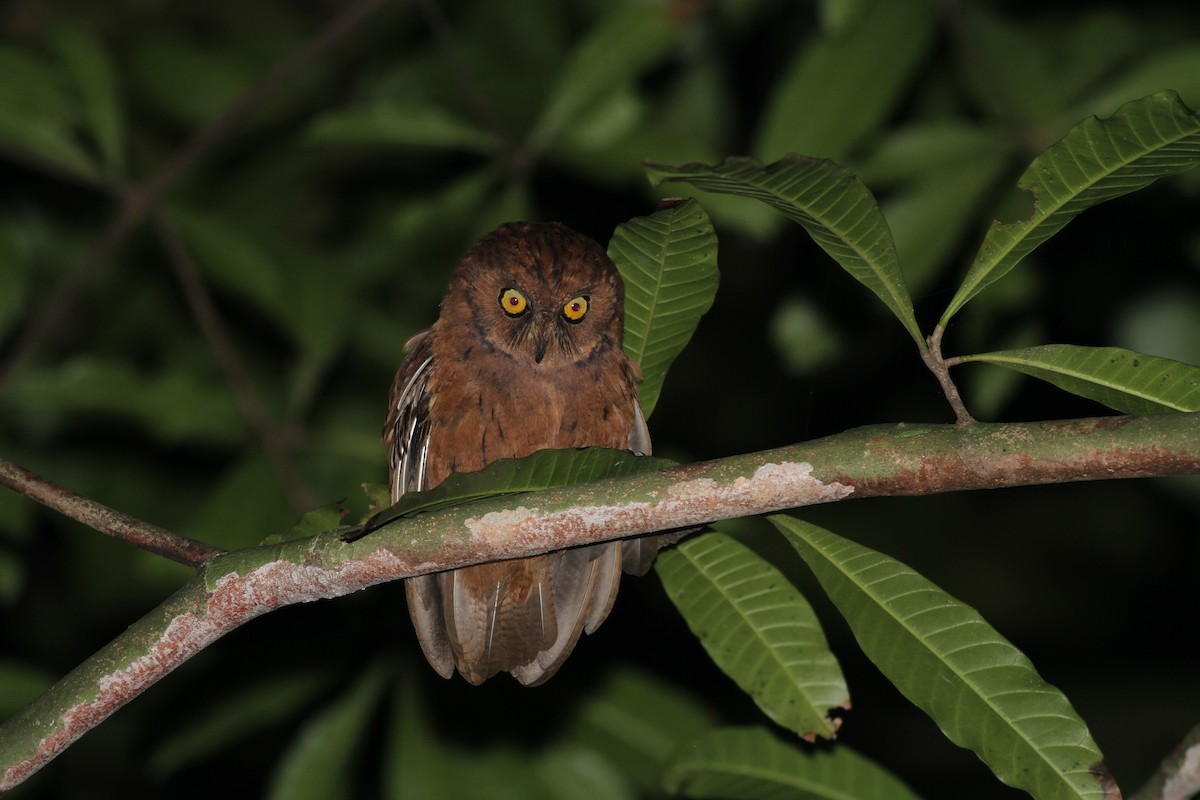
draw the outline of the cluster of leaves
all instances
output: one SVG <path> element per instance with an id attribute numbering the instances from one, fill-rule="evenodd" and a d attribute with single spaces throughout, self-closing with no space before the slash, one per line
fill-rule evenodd
<path id="1" fill-rule="evenodd" d="M 893 312 L 926 361 L 940 368 L 970 360 L 1008 366 L 1125 412 L 1198 408 L 1200 292 L 1158 283 L 1115 312 L 1127 333 L 1120 349 L 1031 344 L 1061 337 L 1064 325 L 1034 313 L 1053 287 L 1032 251 L 1084 209 L 1196 164 L 1198 119 L 1167 88 L 1200 106 L 1200 44 L 1173 12 L 1094 10 L 1014 24 L 983 5 L 904 2 L 740 3 L 477 3 L 445 9 L 432 2 L 380 8 L 343 48 L 311 60 L 200 161 L 183 161 L 187 139 L 212 123 L 327 20 L 293 4 L 81 8 L 13 3 L 13 37 L 0 54 L 0 442 L 5 456 L 122 510 L 224 547 L 251 546 L 307 508 L 380 478 L 382 401 L 406 337 L 431 319 L 451 264 L 476 235 L 509 218 L 556 218 L 605 240 L 613 223 L 652 208 L 642 159 L 655 180 L 698 197 L 722 233 L 725 294 L 665 385 L 661 378 L 691 331 L 672 328 L 676 303 L 694 318 L 712 301 L 714 240 L 706 215 L 690 202 L 619 227 L 609 246 L 630 284 L 628 348 L 651 376 L 641 395 L 655 415 L 656 450 L 679 458 L 791 439 L 796 395 L 780 375 L 835 377 L 829 366 L 860 350 L 885 362 L 912 349 L 881 350 L 885 327 L 858 306 L 842 324 L 791 264 L 814 255 L 793 240 L 788 217 Z M 219 656 L 157 689 L 156 710 L 134 703 L 29 785 L 28 793 L 78 794 L 81 785 L 204 792 L 206 775 L 253 768 L 251 785 L 277 797 L 324 797 L 377 788 L 390 796 L 625 797 L 664 791 L 700 796 L 985 796 L 953 785 L 943 764 L 908 787 L 846 746 L 814 750 L 770 735 L 729 684 L 695 661 L 658 666 L 681 636 L 656 630 L 599 660 L 600 636 L 539 694 L 435 684 L 404 636 L 400 596 L 380 591 L 232 636 Z M 797 520 L 776 520 L 878 668 L 955 742 L 975 750 L 999 778 L 1044 798 L 1100 796 L 1088 768 L 1100 755 L 1079 717 L 1017 650 L 972 612 L 900 562 Z M 700 536 L 662 558 L 657 573 L 710 654 L 771 720 L 808 737 L 832 734 L 847 684 L 784 558 L 741 530 Z M 49 519 L 9 493 L 0 493 L 0 711 L 11 712 L 179 582 L 182 570 Z M 902 379 L 860 366 L 851 386 L 895 384 L 885 399 L 828 427 L 890 418 L 906 406 Z M 1070 292 L 1116 295 L 1125 281 L 1102 253 L 1079 256 Z M 143 225 L 105 246 L 102 227 L 168 177 L 173 183 Z M 1017 383 L 978 371 L 971 410 L 989 416 L 1018 394 Z M 970 299 L 958 336 L 980 354 L 943 359 L 940 334 Z M 621 608 L 652 591 L 628 586 L 605 636 L 637 630 Z M 911 296 L 944 302 L 929 345 Z M 964 280 L 953 270 L 960 254 L 994 217 Z M 144 766 L 112 755 L 130 747 L 149 753 Z M 1135 252 L 1141 258 L 1184 259 L 1170 248 Z M 861 527 L 891 530 L 896 521 L 883 517 Z M 861 701 L 842 738 L 864 721 Z M 1175 186 L 1195 193 L 1195 172 Z"/>

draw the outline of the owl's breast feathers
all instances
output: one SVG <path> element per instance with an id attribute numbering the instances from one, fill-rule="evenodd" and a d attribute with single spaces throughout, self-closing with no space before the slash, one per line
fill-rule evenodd
<path id="1" fill-rule="evenodd" d="M 649 452 L 650 442 L 636 397 L 637 368 L 617 345 L 583 363 L 529 364 L 483 348 L 463 359 L 464 345 L 452 335 L 440 340 L 438 327 L 409 341 L 412 349 L 395 378 L 384 439 L 388 443 L 394 501 L 402 493 L 435 486 L 452 472 L 476 471 L 497 458 L 524 457 L 542 449 L 601 446 Z M 475 685 L 500 672 L 510 672 L 525 685 L 541 684 L 557 671 L 584 631 L 591 633 L 606 619 L 618 592 L 621 570 L 644 573 L 658 546 L 653 538 L 599 544 L 530 558 L 475 566 L 405 581 L 409 608 L 425 656 L 440 674 L 449 678 L 456 668 Z"/>
<path id="2" fill-rule="evenodd" d="M 618 347 L 591 363 L 532 364 L 497 353 L 483 353 L 467 360 L 457 358 L 456 342 L 431 341 L 432 362 L 429 375 L 431 441 L 427 476 L 430 485 L 436 485 L 451 472 L 475 471 L 500 458 L 521 458 L 542 449 L 599 446 L 625 449 L 630 446 L 630 433 L 635 424 L 636 406 L 635 368 Z"/>

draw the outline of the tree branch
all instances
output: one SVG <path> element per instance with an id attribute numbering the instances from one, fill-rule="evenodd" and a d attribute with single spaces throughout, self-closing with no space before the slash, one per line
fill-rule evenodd
<path id="1" fill-rule="evenodd" d="M 100 532 L 191 567 L 198 567 L 211 558 L 227 551 L 174 533 L 117 511 L 97 502 L 77 495 L 66 489 L 4 459 L 0 459 L 0 483 L 39 503 Z"/>
<path id="2" fill-rule="evenodd" d="M 213 558 L 177 593 L 56 684 L 29 707 L 0 728 L 0 791 L 16 786 L 96 725 L 207 645 L 251 619 L 285 605 L 340 596 L 382 582 L 489 561 L 526 556 L 601 541 L 843 499 L 887 495 L 926 495 L 940 492 L 1100 479 L 1200 474 L 1200 412 L 1013 424 L 976 423 L 968 426 L 885 425 L 862 428 L 809 443 L 569 487 L 494 498 L 396 521 L 352 542 L 344 542 L 337 530 L 275 545 L 233 552 Z"/>
<path id="3" fill-rule="evenodd" d="M 1163 762 L 1148 782 L 1134 794 L 1131 800 L 1187 800 L 1196 796 L 1200 791 L 1200 724 L 1191 729 L 1174 751 Z"/>

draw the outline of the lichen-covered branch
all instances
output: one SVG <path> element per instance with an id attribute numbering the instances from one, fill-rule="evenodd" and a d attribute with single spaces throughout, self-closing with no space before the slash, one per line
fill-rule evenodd
<path id="1" fill-rule="evenodd" d="M 855 497 L 932 494 L 940 492 L 1110 478 L 1200 474 L 1200 413 L 1011 424 L 873 426 L 794 446 L 562 488 L 494 498 L 392 522 L 353 542 L 344 542 L 337 532 L 212 557 L 176 594 L 55 685 L 23 712 L 0 727 L 0 791 L 17 785 L 93 727 L 195 653 L 248 620 L 285 605 L 340 596 L 382 582 L 488 561 L 518 557 L 594 542 Z"/>
<path id="2" fill-rule="evenodd" d="M 1188 800 L 1200 793 L 1200 725 L 1196 725 L 1188 733 L 1172 753 L 1163 762 L 1160 767 L 1147 783 L 1132 796 L 1131 800 Z"/>

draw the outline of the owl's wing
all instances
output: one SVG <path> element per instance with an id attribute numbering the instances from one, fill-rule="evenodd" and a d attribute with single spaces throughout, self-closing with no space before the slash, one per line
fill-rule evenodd
<path id="1" fill-rule="evenodd" d="M 658 548 L 655 537 L 585 546 L 498 565 L 482 565 L 442 575 L 439 584 L 450 640 L 456 651 L 458 667 L 467 680 L 477 684 L 499 671 L 509 671 L 522 685 L 539 685 L 554 675 L 569 656 L 583 632 L 593 633 L 607 617 L 617 597 L 623 562 L 645 573 Z M 642 454 L 650 453 L 650 437 L 640 406 L 634 403 L 634 419 L 628 437 L 628 448 Z M 515 590 L 531 586 L 527 593 Z"/>
<path id="2" fill-rule="evenodd" d="M 661 536 L 649 535 L 634 538 L 624 539 L 622 543 L 622 569 L 626 572 L 640 576 L 648 571 L 657 552 L 664 543 Z M 648 428 L 639 403 L 634 400 L 634 421 L 630 432 L 628 449 L 641 455 L 651 455 L 652 449 Z M 589 634 L 593 628 L 589 626 Z"/>
<path id="3" fill-rule="evenodd" d="M 425 475 L 430 435 L 429 409 L 430 399 L 427 386 L 433 360 L 427 329 L 416 334 L 407 341 L 405 347 L 408 352 L 394 379 L 389 396 L 389 409 L 383 432 L 383 439 L 388 451 L 391 499 L 394 504 L 406 492 L 425 489 Z"/>
<path id="4" fill-rule="evenodd" d="M 615 600 L 621 572 L 621 548 L 617 542 L 574 548 L 544 556 L 556 628 L 554 641 L 529 662 L 511 669 L 512 675 L 523 684 L 531 686 L 543 683 L 555 674 L 571 653 L 582 632 L 592 633 L 607 616 Z"/>
<path id="5" fill-rule="evenodd" d="M 428 329 L 411 337 L 405 345 L 407 354 L 394 379 L 389 398 L 389 409 L 383 432 L 383 439 L 388 451 L 390 492 L 393 504 L 406 492 L 426 489 L 426 472 L 430 435 L 428 382 L 433 361 Z M 453 652 L 445 629 L 442 595 L 435 575 L 410 578 L 404 582 L 409 612 L 426 658 L 439 674 L 447 678 L 452 676 L 455 668 Z"/>

